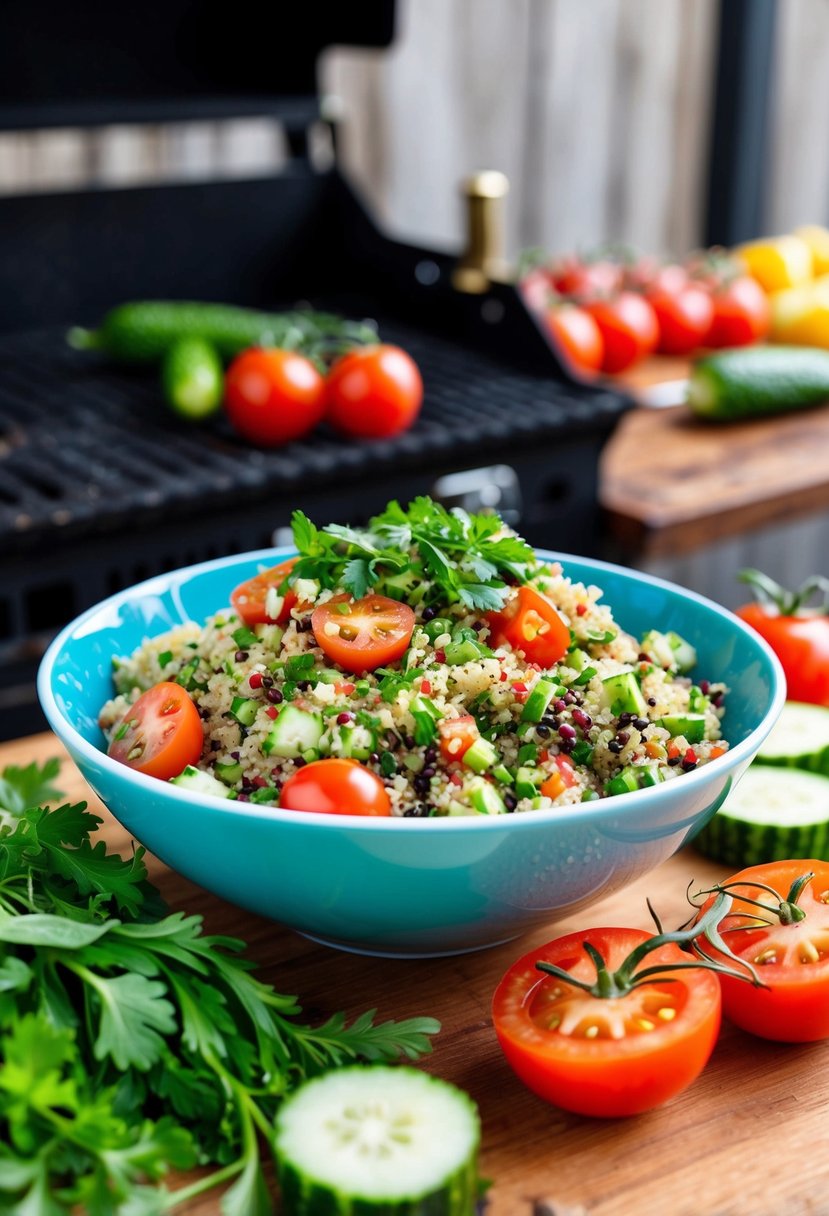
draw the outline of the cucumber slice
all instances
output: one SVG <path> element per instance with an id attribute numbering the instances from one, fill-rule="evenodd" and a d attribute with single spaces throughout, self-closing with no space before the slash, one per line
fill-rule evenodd
<path id="1" fill-rule="evenodd" d="M 464 753 L 462 759 L 463 764 L 478 772 L 482 772 L 492 767 L 499 759 L 498 753 L 492 743 L 483 737 L 479 737 L 474 742 Z"/>
<path id="2" fill-rule="evenodd" d="M 666 715 L 656 720 L 657 725 L 667 730 L 672 737 L 684 737 L 689 744 L 703 742 L 705 735 L 705 715 L 701 713 L 690 713 Z"/>
<path id="3" fill-rule="evenodd" d="M 473 1216 L 478 1192 L 477 1159 L 481 1125 L 475 1104 L 467 1094 L 444 1081 L 411 1067 L 344 1067 L 305 1083 L 280 1106 L 275 1125 L 275 1152 L 284 1213 L 293 1216 Z"/>
<path id="4" fill-rule="evenodd" d="M 323 721 L 321 716 L 312 712 L 301 710 L 289 704 L 283 707 L 275 723 L 262 745 L 262 751 L 267 755 L 274 755 L 286 758 L 295 758 L 309 751 L 314 752 L 318 749 L 323 732 Z"/>
<path id="5" fill-rule="evenodd" d="M 227 786 L 207 772 L 188 765 L 181 773 L 170 779 L 170 783 L 194 793 L 204 794 L 225 799 L 229 797 L 230 792 Z"/>
<path id="6" fill-rule="evenodd" d="M 618 715 L 624 712 L 629 712 L 639 716 L 647 716 L 647 705 L 635 676 L 633 672 L 627 671 L 602 679 L 602 696 L 603 703 L 609 707 L 613 715 Z"/>
<path id="7" fill-rule="evenodd" d="M 786 703 L 776 725 L 762 746 L 756 758 L 757 763 L 800 768 L 829 777 L 829 709 L 816 705 L 790 701 Z"/>
<path id="8" fill-rule="evenodd" d="M 746 772 L 718 812 L 694 839 L 695 846 L 703 853 L 730 866 L 740 867 L 795 857 L 829 860 L 829 779 L 794 769 L 773 768 L 753 764 Z"/>

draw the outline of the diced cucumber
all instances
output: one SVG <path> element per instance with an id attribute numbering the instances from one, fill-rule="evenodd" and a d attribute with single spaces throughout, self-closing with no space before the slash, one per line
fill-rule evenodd
<path id="1" fill-rule="evenodd" d="M 557 691 L 557 685 L 550 681 L 542 678 L 536 682 L 523 708 L 521 715 L 521 721 L 530 722 L 540 722 L 550 703 L 553 699 Z"/>
<path id="2" fill-rule="evenodd" d="M 662 777 L 657 764 L 632 764 L 627 766 L 618 774 L 606 782 L 604 788 L 607 794 L 616 795 L 654 786 L 660 783 Z"/>
<path id="3" fill-rule="evenodd" d="M 482 772 L 492 767 L 499 759 L 498 753 L 490 741 L 482 737 L 478 737 L 463 754 L 462 761 L 464 765 L 478 772 Z"/>
<path id="4" fill-rule="evenodd" d="M 480 1140 L 480 1121 L 475 1103 L 466 1093 L 438 1078 L 409 1066 L 340 1067 L 302 1085 L 280 1105 L 275 1124 L 275 1152 L 283 1213 L 296 1216 L 473 1216 L 478 1192 L 477 1157 Z"/>
<path id="5" fill-rule="evenodd" d="M 254 626 L 254 632 L 258 641 L 262 643 L 266 648 L 274 653 L 280 652 L 282 642 L 284 635 L 284 629 L 280 626 L 268 623 L 259 623 Z"/>
<path id="6" fill-rule="evenodd" d="M 229 798 L 229 789 L 221 781 L 204 771 L 188 765 L 181 773 L 170 779 L 170 783 L 194 793 L 203 794 L 225 799 Z"/>
<path id="7" fill-rule="evenodd" d="M 686 713 L 680 714 L 666 715 L 656 720 L 656 724 L 667 730 L 672 737 L 678 737 L 682 736 L 691 744 L 702 742 L 705 736 L 705 715 L 701 713 Z"/>
<path id="8" fill-rule="evenodd" d="M 297 758 L 307 752 L 318 750 L 323 731 L 323 720 L 320 714 L 302 710 L 292 705 L 284 705 L 278 717 L 262 745 L 262 750 L 267 756 L 272 754 L 286 758 Z"/>
<path id="9" fill-rule="evenodd" d="M 367 760 L 376 749 L 377 743 L 376 733 L 361 724 L 347 726 L 329 726 L 330 736 L 326 747 L 324 735 L 320 745 L 322 751 L 333 756 Z"/>
<path id="10" fill-rule="evenodd" d="M 242 726 L 247 727 L 252 726 L 261 703 L 256 699 L 249 699 L 241 697 L 234 697 L 231 704 L 230 713 Z"/>
<path id="11" fill-rule="evenodd" d="M 218 779 L 228 787 L 236 785 L 241 779 L 242 775 L 242 766 L 240 761 L 232 761 L 230 762 L 217 762 L 214 766 L 215 773 Z"/>
<path id="12" fill-rule="evenodd" d="M 503 784 L 510 785 L 514 784 L 514 779 L 508 768 L 502 764 L 498 764 L 493 768 L 492 773 L 493 778 Z"/>
<path id="13" fill-rule="evenodd" d="M 634 713 L 638 716 L 647 716 L 647 704 L 632 670 L 607 677 L 602 680 L 603 691 L 602 696 L 604 702 L 614 715 L 618 715 L 624 712 Z"/>
<path id="14" fill-rule="evenodd" d="M 673 653 L 677 671 L 681 674 L 687 673 L 695 667 L 697 662 L 697 653 L 694 647 L 674 631 L 668 631 L 665 635 Z"/>
<path id="15" fill-rule="evenodd" d="M 759 764 L 787 766 L 818 773 L 829 778 L 829 709 L 822 706 L 789 701 L 785 705 L 777 723 L 760 749 L 756 759 Z"/>
<path id="16" fill-rule="evenodd" d="M 469 783 L 467 790 L 471 805 L 479 814 L 497 815 L 506 813 L 506 806 L 501 796 L 493 785 L 481 778 Z"/>
<path id="17" fill-rule="evenodd" d="M 688 708 L 690 712 L 699 713 L 705 713 L 710 703 L 709 699 L 701 690 L 697 685 L 692 685 L 689 691 L 689 699 Z"/>
<path id="18" fill-rule="evenodd" d="M 445 660 L 448 665 L 461 665 L 479 660 L 482 656 L 482 652 L 476 642 L 469 640 L 448 642 L 444 648 Z"/>
<path id="19" fill-rule="evenodd" d="M 545 774 L 542 769 L 533 767 L 521 767 L 516 771 L 515 784 L 515 793 L 519 798 L 532 797 L 538 793 L 541 785 L 545 779 Z"/>
<path id="20" fill-rule="evenodd" d="M 694 844 L 701 852 L 733 868 L 792 858 L 812 858 L 829 861 L 829 778 L 795 769 L 763 766 L 755 763 L 751 765 L 715 815 L 695 837 Z"/>
<path id="21" fill-rule="evenodd" d="M 313 671 L 311 678 L 315 683 L 330 684 L 335 684 L 343 681 L 343 673 L 330 668 L 323 668 Z"/>
<path id="22" fill-rule="evenodd" d="M 258 643 L 260 639 L 249 627 L 243 625 L 232 632 L 233 640 L 240 649 L 245 650 Z"/>

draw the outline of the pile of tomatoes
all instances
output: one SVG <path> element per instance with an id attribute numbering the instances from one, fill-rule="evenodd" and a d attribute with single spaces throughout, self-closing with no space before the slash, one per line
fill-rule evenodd
<path id="1" fill-rule="evenodd" d="M 262 447 L 276 447 L 304 437 L 325 420 L 338 433 L 353 439 L 389 438 L 409 428 L 418 416 L 423 398 L 423 382 L 417 365 L 403 349 L 392 345 L 382 344 L 354 348 L 339 357 L 325 373 L 317 362 L 297 351 L 254 347 L 239 354 L 226 371 L 224 400 L 226 414 L 235 431 L 249 442 Z"/>
<path id="2" fill-rule="evenodd" d="M 623 255 L 570 256 L 531 268 L 521 279 L 521 288 L 528 306 L 543 318 L 556 345 L 579 372 L 591 374 L 623 372 L 651 353 L 686 357 L 701 349 L 749 345 L 767 336 L 770 322 L 770 306 L 765 292 L 740 262 L 717 250 L 677 263 L 663 263 L 656 259 Z"/>

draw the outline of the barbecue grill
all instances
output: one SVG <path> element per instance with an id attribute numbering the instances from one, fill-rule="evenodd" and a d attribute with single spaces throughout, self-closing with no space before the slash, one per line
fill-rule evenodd
<path id="1" fill-rule="evenodd" d="M 0 46 L 0 128 L 13 129 L 272 114 L 283 124 L 292 156 L 273 177 L 0 198 L 0 546 L 4 575 L 0 592 L 0 737 L 17 735 L 42 726 L 32 683 L 44 642 L 70 617 L 105 596 L 156 572 L 226 553 L 269 545 L 299 506 L 315 519 L 363 521 L 390 498 L 430 493 L 449 503 L 497 508 L 531 540 L 590 555 L 598 549 L 597 465 L 600 452 L 628 401 L 616 391 L 580 383 L 568 373 L 512 286 L 480 275 L 460 291 L 456 257 L 390 240 L 378 228 L 336 164 L 318 169 L 309 151 L 309 131 L 323 120 L 315 80 L 318 53 L 332 43 L 387 46 L 393 36 L 394 6 L 386 0 L 311 6 L 235 5 L 232 13 L 208 0 L 168 0 L 163 6 L 63 5 L 57 0 L 21 0 L 4 10 L 4 38 Z M 256 450 L 234 435 L 221 418 L 195 428 L 172 415 L 161 401 L 156 376 L 114 366 L 99 356 L 71 351 L 64 340 L 68 325 L 96 323 L 106 309 L 127 299 L 211 299 L 271 309 L 306 302 L 377 322 L 382 339 L 403 345 L 418 362 L 426 385 L 423 412 L 413 430 L 390 440 L 356 444 L 325 432 L 277 451 Z M 270 48 L 282 47 L 277 86 Z M 48 41 L 33 37 L 36 29 L 50 30 Z"/>

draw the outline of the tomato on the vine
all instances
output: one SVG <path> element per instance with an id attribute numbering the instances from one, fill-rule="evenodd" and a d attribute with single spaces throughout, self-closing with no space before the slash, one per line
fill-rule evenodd
<path id="1" fill-rule="evenodd" d="M 571 255 L 556 260 L 548 270 L 550 284 L 555 291 L 561 295 L 581 300 L 618 291 L 622 283 L 623 267 L 620 262 L 608 257 L 585 257 L 577 255 Z"/>
<path id="2" fill-rule="evenodd" d="M 537 590 L 529 585 L 522 585 L 500 611 L 486 613 L 486 619 L 490 629 L 490 639 L 493 646 L 508 644 L 513 650 L 521 651 L 529 662 L 537 663 L 542 667 L 551 667 L 561 659 L 571 645 L 569 629 L 553 603 Z"/>
<path id="3" fill-rule="evenodd" d="M 399 601 L 376 594 L 370 594 L 356 601 L 346 594 L 338 594 L 314 609 L 311 619 L 312 629 L 316 642 L 327 657 L 348 672 L 360 674 L 400 659 L 408 646 L 414 629 L 415 618 L 412 609 Z"/>
<path id="4" fill-rule="evenodd" d="M 604 353 L 601 370 L 608 373 L 620 372 L 631 366 L 656 348 L 659 335 L 658 322 L 653 309 L 646 299 L 635 292 L 624 291 L 607 299 L 596 299 L 584 305 L 597 323 L 604 342 Z"/>
<path id="5" fill-rule="evenodd" d="M 344 758 L 326 758 L 309 763 L 296 770 L 284 783 L 279 800 L 280 808 L 304 812 L 368 816 L 389 816 L 391 812 L 391 801 L 382 781 L 370 770 L 355 760 Z"/>
<path id="6" fill-rule="evenodd" d="M 114 731 L 107 752 L 111 758 L 147 775 L 167 780 L 181 773 L 186 766 L 196 764 L 201 756 L 204 744 L 204 734 L 201 719 L 194 703 L 184 688 L 174 682 L 164 681 L 148 689 L 128 708 Z"/>
<path id="7" fill-rule="evenodd" d="M 289 587 L 280 593 L 279 588 L 299 559 L 295 557 L 287 560 L 274 567 L 259 573 L 235 588 L 231 594 L 231 603 L 238 616 L 246 624 L 270 623 L 283 624 L 288 621 L 292 609 L 298 601 L 297 592 Z M 268 610 L 272 603 L 276 614 L 271 616 Z"/>
<path id="8" fill-rule="evenodd" d="M 357 438 L 380 438 L 393 436 L 409 428 L 419 413 L 423 397 L 423 383 L 418 367 L 410 356 L 399 347 L 384 344 L 359 348 L 339 358 L 331 367 L 326 382 L 326 417 L 333 427 L 345 435 Z"/>
<path id="9" fill-rule="evenodd" d="M 575 1113 L 601 1117 L 634 1115 L 660 1105 L 686 1088 L 700 1073 L 713 1050 L 720 1024 L 721 1001 L 718 978 L 706 969 L 687 968 L 688 956 L 673 940 L 664 943 L 638 929 L 602 928 L 572 933 L 529 952 L 510 967 L 495 990 L 492 1009 L 495 1030 L 505 1056 L 520 1079 L 542 1098 Z M 647 975 L 636 982 L 636 972 L 645 943 L 652 943 L 647 952 Z"/>
<path id="10" fill-rule="evenodd" d="M 748 275 L 740 275 L 726 280 L 712 290 L 713 318 L 704 345 L 717 348 L 747 345 L 760 341 L 768 334 L 771 321 L 771 309 L 768 297 L 758 283 Z"/>
<path id="11" fill-rule="evenodd" d="M 760 599 L 737 608 L 737 615 L 765 639 L 780 660 L 786 677 L 788 699 L 817 704 L 829 707 L 829 579 L 822 576 L 810 578 L 794 592 L 788 592 L 763 573 L 755 570 L 746 570 L 740 573 L 741 580 L 751 585 Z M 822 592 L 824 599 L 822 606 L 810 608 L 804 605 L 815 592 Z"/>
<path id="12" fill-rule="evenodd" d="M 710 293 L 700 286 L 690 282 L 675 291 L 660 287 L 649 290 L 646 297 L 656 315 L 659 329 L 658 351 L 663 354 L 674 355 L 687 355 L 703 344 L 710 329 L 714 313 L 714 307 Z"/>
<path id="13" fill-rule="evenodd" d="M 763 987 L 755 987 L 728 976 L 721 976 L 723 1009 L 727 1017 L 739 1027 L 761 1037 L 783 1042 L 807 1042 L 829 1038 L 829 863 L 813 859 L 772 862 L 745 868 L 716 887 L 733 896 L 733 906 L 718 928 L 733 955 L 755 968 Z M 712 894 L 703 911 L 711 905 Z M 718 957 L 709 947 L 708 954 Z"/>
<path id="14" fill-rule="evenodd" d="M 594 372 L 599 370 L 602 364 L 604 352 L 604 342 L 597 322 L 585 309 L 568 302 L 552 304 L 545 312 L 545 322 L 555 344 L 578 370 L 585 372 Z"/>
<path id="15" fill-rule="evenodd" d="M 277 446 L 306 435 L 323 417 L 325 405 L 325 380 L 312 362 L 302 355 L 288 350 L 252 348 L 241 353 L 229 366 L 225 380 L 225 410 L 233 428 L 252 443 L 263 446 Z"/>

